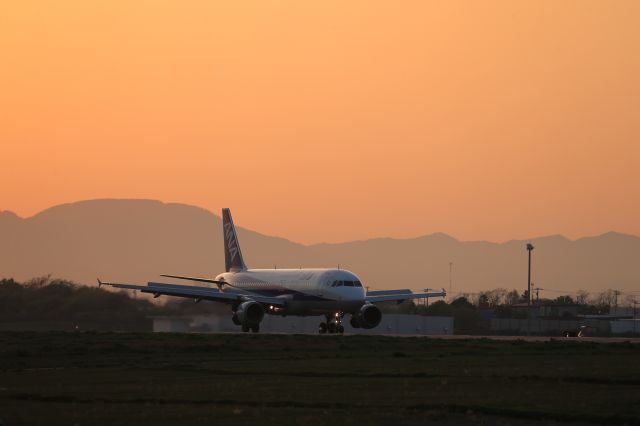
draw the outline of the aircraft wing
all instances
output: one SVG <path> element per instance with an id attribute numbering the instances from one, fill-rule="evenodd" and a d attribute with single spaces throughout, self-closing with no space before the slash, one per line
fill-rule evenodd
<path id="1" fill-rule="evenodd" d="M 149 282 L 145 285 L 140 285 L 124 283 L 119 283 L 103 282 L 98 280 L 99 285 L 108 285 L 115 288 L 138 290 L 144 293 L 149 293 L 157 297 L 161 295 L 165 295 L 203 300 L 207 300 L 230 303 L 251 300 L 261 303 L 277 306 L 283 306 L 287 303 L 284 299 L 259 295 L 250 292 L 242 293 L 223 292 L 215 288 L 192 286 Z"/>
<path id="2" fill-rule="evenodd" d="M 446 296 L 446 291 L 443 290 L 439 292 L 427 292 L 415 293 L 408 289 L 404 289 L 400 290 L 395 290 L 373 291 L 368 292 L 365 298 L 367 302 L 374 303 L 388 301 L 402 301 L 410 299 L 415 299 L 435 297 L 442 297 Z"/>

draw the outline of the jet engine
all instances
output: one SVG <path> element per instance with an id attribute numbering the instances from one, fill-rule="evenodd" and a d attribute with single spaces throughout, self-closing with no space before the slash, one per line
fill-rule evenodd
<path id="1" fill-rule="evenodd" d="M 261 305 L 254 301 L 246 301 L 239 305 L 234 315 L 234 323 L 238 322 L 240 326 L 240 324 L 247 326 L 257 326 L 262 320 L 264 316 L 264 311 Z"/>
<path id="2" fill-rule="evenodd" d="M 365 304 L 356 315 L 355 318 L 360 326 L 365 329 L 369 329 L 374 328 L 380 324 L 382 318 L 382 314 L 379 308 L 372 304 Z"/>
<path id="3" fill-rule="evenodd" d="M 356 315 L 351 315 L 350 321 L 350 325 L 354 328 L 360 328 L 361 326 L 359 321 Z"/>

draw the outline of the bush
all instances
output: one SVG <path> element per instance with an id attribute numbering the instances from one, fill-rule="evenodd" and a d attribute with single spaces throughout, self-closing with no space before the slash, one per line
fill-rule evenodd
<path id="1" fill-rule="evenodd" d="M 36 323 L 45 324 L 45 328 L 67 328 L 59 324 L 75 323 L 81 327 L 82 323 L 109 329 L 129 329 L 133 330 L 150 329 L 149 314 L 158 309 L 146 300 L 136 300 L 123 293 L 116 293 L 103 289 L 78 285 L 70 281 L 40 277 L 21 284 L 11 279 L 0 280 L 0 321 L 7 323 Z"/>

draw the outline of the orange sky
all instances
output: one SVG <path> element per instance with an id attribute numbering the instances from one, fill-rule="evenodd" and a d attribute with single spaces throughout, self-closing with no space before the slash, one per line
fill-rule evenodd
<path id="1" fill-rule="evenodd" d="M 220 207 L 231 207 L 238 225 L 301 242 L 341 241 L 382 236 L 409 237 L 440 231 L 462 239 L 502 240 L 558 233 L 574 237 L 616 230 L 640 235 L 640 1 L 620 1 L 252 1 L 17 1 L 0 5 L 0 208 L 28 216 L 54 204 L 92 198 L 149 198 L 194 204 L 219 212 Z"/>

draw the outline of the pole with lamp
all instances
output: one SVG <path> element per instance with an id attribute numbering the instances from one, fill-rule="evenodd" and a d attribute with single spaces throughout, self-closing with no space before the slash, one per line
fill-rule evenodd
<path id="1" fill-rule="evenodd" d="M 534 249 L 534 247 L 531 243 L 527 243 L 526 248 L 528 252 L 528 295 L 527 299 L 528 323 L 528 335 L 532 334 L 531 333 L 531 253 Z"/>
<path id="2" fill-rule="evenodd" d="M 633 302 L 633 326 L 634 324 L 633 331 L 634 337 L 635 337 L 637 333 L 636 324 L 637 324 L 636 313 L 637 305 L 639 302 L 634 299 Z"/>

